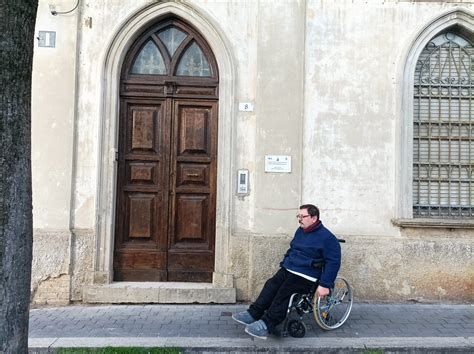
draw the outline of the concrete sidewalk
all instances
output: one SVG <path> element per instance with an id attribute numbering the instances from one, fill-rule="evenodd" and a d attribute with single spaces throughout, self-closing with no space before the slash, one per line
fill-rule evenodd
<path id="1" fill-rule="evenodd" d="M 307 331 L 305 338 L 272 338 L 261 340 L 250 337 L 244 332 L 244 327 L 232 320 L 231 314 L 246 309 L 246 305 L 117 305 L 102 306 L 76 305 L 66 307 L 33 309 L 30 312 L 30 325 L 29 342 L 30 352 L 43 353 L 56 348 L 86 347 L 93 348 L 110 346 L 135 347 L 177 347 L 186 352 L 312 352 L 336 353 L 361 352 L 380 348 L 386 352 L 419 352 L 450 353 L 457 352 L 474 353 L 474 305 L 378 304 L 361 304 L 355 303 L 348 321 L 340 328 L 333 331 L 322 331 L 310 316 L 306 317 Z"/>

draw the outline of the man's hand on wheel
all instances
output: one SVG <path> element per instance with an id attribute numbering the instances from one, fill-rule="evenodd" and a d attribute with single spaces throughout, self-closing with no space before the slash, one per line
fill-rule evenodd
<path id="1" fill-rule="evenodd" d="M 329 289 L 321 286 L 318 286 L 317 290 L 316 291 L 316 295 L 321 298 L 323 298 L 329 295 Z"/>

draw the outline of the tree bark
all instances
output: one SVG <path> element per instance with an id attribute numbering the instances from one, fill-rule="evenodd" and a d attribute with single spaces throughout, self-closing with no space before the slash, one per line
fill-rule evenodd
<path id="1" fill-rule="evenodd" d="M 37 7 L 37 0 L 0 0 L 0 352 L 11 353 L 26 353 L 28 349 L 28 328 L 31 274 L 32 244 L 32 198 L 31 175 L 31 83 L 35 22 Z"/>

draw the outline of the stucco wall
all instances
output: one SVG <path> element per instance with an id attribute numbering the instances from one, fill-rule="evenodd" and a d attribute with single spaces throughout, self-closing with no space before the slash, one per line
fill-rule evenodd
<path id="1" fill-rule="evenodd" d="M 52 17 L 47 1 L 39 1 L 35 33 L 38 38 L 38 31 L 52 31 L 56 33 L 56 47 L 38 47 L 39 40 L 35 40 L 32 83 L 32 171 L 34 228 L 43 229 L 68 230 L 71 216 L 70 209 L 72 195 L 71 186 L 73 175 L 74 127 L 76 103 L 76 73 L 77 33 L 77 13 Z M 76 4 L 74 0 L 63 1 L 65 9 L 71 8 Z"/>
<path id="2" fill-rule="evenodd" d="M 303 200 L 315 202 L 323 210 L 322 219 L 335 233 L 348 239 L 342 273 L 348 277 L 356 288 L 356 295 L 361 299 L 391 300 L 452 301 L 473 300 L 472 264 L 471 260 L 473 229 L 455 230 L 405 229 L 392 225 L 392 219 L 412 214 L 410 210 L 401 210 L 396 206 L 402 192 L 398 178 L 406 178 L 410 174 L 398 171 L 397 159 L 402 159 L 398 136 L 403 128 L 405 111 L 400 110 L 401 100 L 400 92 L 407 89 L 401 73 L 407 60 L 417 60 L 406 56 L 411 46 L 421 31 L 440 16 L 458 8 L 461 3 L 435 2 L 367 2 L 361 1 L 333 3 L 310 1 L 307 9 L 304 141 L 303 186 Z M 451 279 L 456 286 L 449 285 Z"/>
<path id="3" fill-rule="evenodd" d="M 437 232 L 415 232 L 408 238 L 395 238 L 382 235 L 364 236 L 345 235 L 346 243 L 342 244 L 343 261 L 339 275 L 345 277 L 354 289 L 355 301 L 407 302 L 449 302 L 456 303 L 473 301 L 473 283 L 474 269 L 472 261 L 472 237 L 457 231 Z M 278 265 L 289 245 L 290 237 L 270 235 L 240 235 L 232 237 L 232 247 L 233 251 L 232 264 L 235 270 L 235 283 L 238 291 L 237 296 L 241 299 L 255 299 L 266 280 L 278 269 Z"/>
<path id="4" fill-rule="evenodd" d="M 37 12 L 36 37 L 40 31 L 51 31 L 56 33 L 55 47 L 39 47 L 37 38 L 35 42 L 32 84 L 32 174 L 33 196 L 33 225 L 34 229 L 32 275 L 32 301 L 41 304 L 67 304 L 71 297 L 71 250 L 72 242 L 70 228 L 74 215 L 71 211 L 71 203 L 73 198 L 72 187 L 74 171 L 74 132 L 76 105 L 76 82 L 77 26 L 78 16 L 77 12 L 61 16 L 52 16 L 47 1 L 40 1 Z M 76 0 L 67 0 L 55 9 L 59 11 L 66 11 L 75 6 Z"/>
<path id="5" fill-rule="evenodd" d="M 400 216 L 396 206 L 398 195 L 396 175 L 397 157 L 400 152 L 397 139 L 403 118 L 400 111 L 401 90 L 406 89 L 402 74 L 409 48 L 416 39 L 420 31 L 441 15 L 459 8 L 446 2 L 421 2 L 417 3 L 388 1 L 340 1 L 330 5 L 323 1 L 312 1 L 308 3 L 307 16 L 305 95 L 304 157 L 303 176 L 303 200 L 313 200 L 325 210 L 324 218 L 337 233 L 368 235 L 399 235 L 399 229 L 393 226 L 390 220 Z"/>
<path id="6" fill-rule="evenodd" d="M 198 18 L 210 28 L 220 40 L 233 67 L 226 72 L 220 68 L 221 79 L 233 77 L 225 88 L 231 95 L 223 104 L 236 106 L 223 112 L 231 116 L 219 117 L 231 137 L 231 151 L 226 153 L 233 178 L 220 178 L 219 183 L 232 191 L 224 204 L 229 208 L 218 212 L 226 215 L 226 223 L 217 226 L 220 268 L 230 275 L 240 300 L 253 299 L 268 276 L 276 269 L 297 225 L 294 217 L 298 204 L 311 202 L 321 206 L 323 223 L 346 240 L 342 273 L 351 281 L 360 300 L 423 301 L 472 301 L 472 251 L 473 229 L 401 229 L 390 221 L 401 216 L 398 206 L 401 192 L 397 162 L 400 157 L 399 135 L 403 120 L 401 107 L 402 75 L 410 46 L 422 29 L 439 16 L 456 9 L 474 13 L 474 4 L 466 1 L 437 2 L 407 1 L 210 1 L 173 1 L 192 19 Z M 38 13 L 37 30 L 52 29 L 57 31 L 57 49 L 35 48 L 33 87 L 33 168 L 35 243 L 34 282 L 62 275 L 68 276 L 70 299 L 81 300 L 81 285 L 92 283 L 99 253 L 104 252 L 103 241 L 113 245 L 113 234 L 98 243 L 96 227 L 105 215 L 97 206 L 103 172 L 101 154 L 114 154 L 113 150 L 103 151 L 106 107 L 104 87 L 117 78 L 107 76 L 105 70 L 110 48 L 123 28 L 144 9 L 163 5 L 168 2 L 125 0 L 81 1 L 79 10 L 67 16 L 51 16 L 46 1 L 41 0 Z M 264 173 L 264 155 L 292 155 L 292 173 Z M 236 172 L 240 167 L 250 171 L 250 194 L 242 198 L 235 195 Z M 254 112 L 238 112 L 238 102 L 255 103 Z M 52 230 L 62 235 L 60 251 L 55 239 L 46 236 Z M 113 214 L 114 199 L 111 195 L 111 204 L 100 206 Z M 116 130 L 106 133 L 112 142 L 117 140 Z M 58 262 L 51 262 L 44 254 L 53 253 Z M 113 229 L 113 218 L 106 223 L 105 228 Z M 60 5 L 65 10 L 75 0 Z M 224 232 L 230 235 L 228 240 L 221 239 Z M 454 278 L 456 287 L 447 285 Z"/>

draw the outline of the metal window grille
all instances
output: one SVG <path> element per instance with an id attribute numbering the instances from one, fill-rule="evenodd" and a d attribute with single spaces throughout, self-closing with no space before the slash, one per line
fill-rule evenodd
<path id="1" fill-rule="evenodd" d="M 413 217 L 418 218 L 472 218 L 474 214 L 474 184 L 473 180 L 474 152 L 474 128 L 473 124 L 474 104 L 474 48 L 471 35 L 470 41 L 457 34 L 448 32 L 439 35 L 431 40 L 426 46 L 418 59 L 415 72 L 414 91 L 413 164 Z"/>

